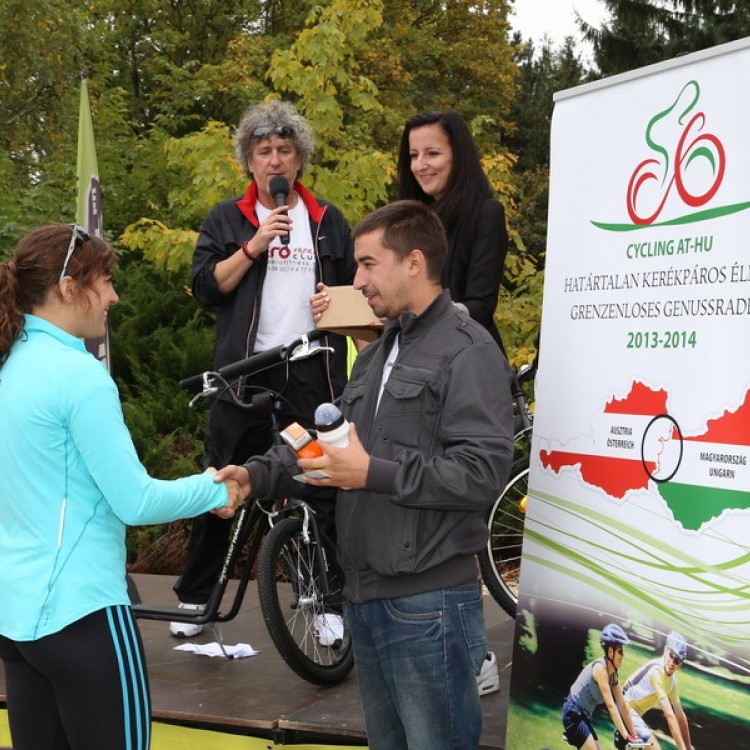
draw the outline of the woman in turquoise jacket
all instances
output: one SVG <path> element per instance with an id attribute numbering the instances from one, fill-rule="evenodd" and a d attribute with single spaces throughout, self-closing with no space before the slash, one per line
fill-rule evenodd
<path id="1" fill-rule="evenodd" d="M 84 347 L 83 339 L 104 334 L 108 308 L 119 300 L 110 280 L 116 257 L 110 245 L 74 225 L 50 224 L 33 230 L 20 241 L 9 264 L 0 264 L 0 654 L 4 664 L 12 740 L 15 750 L 145 750 L 150 744 L 150 698 L 142 645 L 130 608 L 125 575 L 125 525 L 162 523 L 212 510 L 228 518 L 240 500 L 236 485 L 215 483 L 208 473 L 170 481 L 151 479 L 140 462 L 123 419 L 117 389 L 107 371 Z"/>

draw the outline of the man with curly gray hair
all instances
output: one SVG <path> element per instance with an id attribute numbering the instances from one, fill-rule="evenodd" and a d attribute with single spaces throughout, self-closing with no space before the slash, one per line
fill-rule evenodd
<path id="1" fill-rule="evenodd" d="M 308 165 L 314 146 L 314 137 L 312 129 L 306 119 L 300 115 L 292 103 L 281 101 L 272 101 L 265 104 L 250 107 L 244 114 L 235 133 L 235 157 L 247 176 L 252 179 L 253 175 L 248 166 L 252 156 L 253 147 L 258 140 L 258 134 L 266 130 L 269 134 L 275 131 L 284 129 L 290 133 L 290 139 L 294 142 L 300 164 L 297 180 Z"/>
<path id="2" fill-rule="evenodd" d="M 250 181 L 244 195 L 219 202 L 203 221 L 193 258 L 192 289 L 196 301 L 217 311 L 213 369 L 289 342 L 314 327 L 320 312 L 327 305 L 325 287 L 352 284 L 355 269 L 349 226 L 337 207 L 312 195 L 298 180 L 311 159 L 314 141 L 312 127 L 290 102 L 270 101 L 246 109 L 235 135 L 235 155 Z M 285 368 L 277 368 L 244 379 L 240 396 L 247 401 L 260 390 L 283 391 L 284 397 L 277 419 L 282 426 L 295 421 L 312 428 L 315 406 L 338 397 L 346 381 L 346 339 L 332 334 L 323 342 L 334 349 Z M 216 400 L 206 422 L 204 467 L 243 463 L 249 456 L 264 453 L 272 444 L 271 418 L 238 407 L 227 395 Z M 174 587 L 183 608 L 202 610 L 219 575 L 228 544 L 231 522 L 207 513 L 193 521 L 185 570 Z M 172 622 L 169 630 L 175 637 L 193 637 L 203 629 L 194 623 Z M 323 523 L 332 514 L 335 492 L 327 491 L 315 506 Z M 284 205 L 277 205 L 278 193 L 285 194 Z"/>

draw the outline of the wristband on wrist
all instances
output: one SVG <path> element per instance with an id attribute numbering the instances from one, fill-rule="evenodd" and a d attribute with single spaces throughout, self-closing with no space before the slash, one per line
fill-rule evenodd
<path id="1" fill-rule="evenodd" d="M 252 254 L 249 249 L 249 241 L 245 241 L 241 246 L 241 248 L 244 254 L 250 261 L 254 263 L 256 259 Z"/>

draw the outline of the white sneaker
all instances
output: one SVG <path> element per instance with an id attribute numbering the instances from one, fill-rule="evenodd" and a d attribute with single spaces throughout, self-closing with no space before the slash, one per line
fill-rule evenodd
<path id="1" fill-rule="evenodd" d="M 477 683 L 480 697 L 500 690 L 498 667 L 495 653 L 490 651 L 484 659 L 480 673 L 477 678 Z"/>
<path id="2" fill-rule="evenodd" d="M 169 625 L 171 635 L 178 638 L 192 638 L 202 633 L 204 625 L 190 622 L 184 622 L 172 621 Z M 202 604 L 194 604 L 179 602 L 178 606 L 180 609 L 193 610 L 203 610 L 206 605 Z"/>
<path id="3" fill-rule="evenodd" d="M 343 616 L 336 614 L 325 613 L 325 614 L 315 616 L 313 622 L 313 632 L 321 646 L 333 646 L 338 642 L 342 641 L 344 636 L 344 629 Z"/>

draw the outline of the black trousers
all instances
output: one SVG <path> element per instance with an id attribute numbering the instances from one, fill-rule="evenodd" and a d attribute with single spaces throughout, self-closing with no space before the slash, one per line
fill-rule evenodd
<path id="1" fill-rule="evenodd" d="M 57 633 L 32 641 L 16 641 L 0 636 L 0 652 L 5 672 L 10 729 L 14 750 L 147 750 L 150 745 L 150 695 L 141 639 L 129 606 L 120 605 L 97 611 L 73 623 Z"/>
<path id="2" fill-rule="evenodd" d="M 253 377 L 246 386 L 244 397 L 249 402 L 251 395 L 271 391 L 281 392 L 280 410 L 276 413 L 280 429 L 295 421 L 308 428 L 314 427 L 313 417 L 315 409 L 321 402 L 330 401 L 341 392 L 343 385 L 329 381 L 325 363 L 325 355 L 321 355 L 291 364 L 288 374 L 284 367 L 277 367 Z M 251 456 L 264 454 L 274 444 L 271 417 L 243 409 L 224 399 L 219 399 L 213 405 L 208 418 L 205 436 L 204 468 L 212 466 L 218 469 L 229 464 L 244 464 Z M 193 520 L 188 545 L 188 557 L 184 571 L 173 588 L 181 602 L 196 604 L 206 603 L 217 580 L 228 548 L 232 521 L 207 512 Z M 336 491 L 327 489 L 316 494 L 319 499 L 314 502 L 319 526 L 333 539 L 333 519 Z"/>

